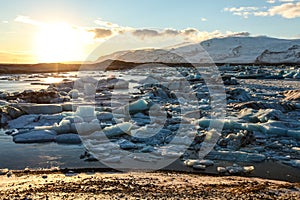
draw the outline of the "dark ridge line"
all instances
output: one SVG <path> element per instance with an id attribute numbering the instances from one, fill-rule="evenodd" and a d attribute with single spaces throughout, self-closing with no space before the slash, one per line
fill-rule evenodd
<path id="1" fill-rule="evenodd" d="M 300 67 L 300 63 L 265 63 L 261 62 L 247 63 L 175 63 L 153 62 L 144 62 L 138 63 L 132 62 L 128 62 L 117 60 L 107 60 L 98 63 L 88 64 L 74 64 L 52 63 L 26 64 L 0 64 L 0 74 L 20 74 L 43 73 L 49 73 L 66 72 L 83 70 L 87 71 L 98 70 L 121 70 L 130 69 L 140 65 L 150 64 L 154 64 L 165 65 L 172 67 L 194 67 L 225 66 L 274 66 L 287 66 Z"/>

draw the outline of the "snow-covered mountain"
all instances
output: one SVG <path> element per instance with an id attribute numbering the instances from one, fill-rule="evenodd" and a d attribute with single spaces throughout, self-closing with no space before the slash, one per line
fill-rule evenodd
<path id="1" fill-rule="evenodd" d="M 119 60 L 129 62 L 134 62 L 138 63 L 149 62 L 178 63 L 185 63 L 189 62 L 194 63 L 212 63 L 210 62 L 219 63 L 300 63 L 300 40 L 292 40 L 280 39 L 265 37 L 229 37 L 225 38 L 218 38 L 212 39 L 196 44 L 192 44 L 169 49 L 151 49 L 133 50 L 116 52 L 112 54 L 100 57 L 96 62 L 101 62 L 108 59 L 115 60 Z"/>

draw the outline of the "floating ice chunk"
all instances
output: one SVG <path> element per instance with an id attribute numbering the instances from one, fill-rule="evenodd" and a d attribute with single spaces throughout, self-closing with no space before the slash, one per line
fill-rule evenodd
<path id="1" fill-rule="evenodd" d="M 33 127 L 32 123 L 34 123 L 34 122 L 38 116 L 36 115 L 24 115 L 14 120 L 9 121 L 8 124 L 9 128 L 13 129 L 14 128 L 18 129 L 21 128 Z"/>
<path id="2" fill-rule="evenodd" d="M 242 124 L 235 121 L 231 119 L 226 119 L 228 120 L 224 120 L 224 128 L 231 129 L 243 129 L 243 125 Z"/>
<path id="3" fill-rule="evenodd" d="M 27 133 L 18 134 L 13 137 L 13 141 L 16 143 L 37 143 L 50 142 L 54 141 L 56 136 L 56 132 L 52 130 L 32 130 L 34 131 L 25 132 Z"/>
<path id="4" fill-rule="evenodd" d="M 227 172 L 230 174 L 237 174 L 235 175 L 240 174 L 243 172 L 243 168 L 240 166 L 229 166 L 227 167 L 226 168 Z"/>
<path id="5" fill-rule="evenodd" d="M 182 152 L 170 151 L 168 151 L 165 155 L 164 153 L 164 157 L 169 158 L 180 158 L 181 155 L 182 157 L 183 153 Z"/>
<path id="6" fill-rule="evenodd" d="M 263 123 L 268 121 L 272 119 L 273 120 L 281 120 L 285 118 L 283 115 L 283 114 L 280 110 L 270 109 L 260 109 L 253 117 L 257 118 L 259 121 Z"/>
<path id="7" fill-rule="evenodd" d="M 254 171 L 255 169 L 255 167 L 253 166 L 244 166 L 243 168 L 243 172 L 246 173 L 250 173 Z"/>
<path id="8" fill-rule="evenodd" d="M 256 131 L 264 133 L 266 133 L 266 126 L 265 126 L 261 124 L 245 123 L 243 123 L 242 126 L 243 128 L 241 129 L 251 131 Z"/>
<path id="9" fill-rule="evenodd" d="M 239 119 L 243 119 L 249 122 L 256 123 L 258 122 L 258 120 L 255 116 L 254 118 L 254 115 L 256 111 L 257 110 L 255 110 L 251 108 L 246 108 L 242 109 L 239 113 L 238 117 Z"/>
<path id="10" fill-rule="evenodd" d="M 52 125 L 61 121 L 63 117 L 61 114 L 49 115 L 41 115 L 31 114 L 29 115 L 24 115 L 16 119 L 12 120 L 8 122 L 8 127 L 12 129 L 14 128 L 18 129 L 25 128 L 33 128 L 37 126 L 47 126 Z"/>
<path id="11" fill-rule="evenodd" d="M 95 122 L 96 121 L 91 121 L 93 122 L 88 122 L 76 123 L 75 125 L 77 132 L 81 135 L 88 135 L 100 130 L 101 130 L 100 124 Z"/>
<path id="12" fill-rule="evenodd" d="M 128 89 L 129 87 L 129 82 L 125 80 L 121 79 L 114 79 L 117 80 L 113 82 L 115 83 L 111 83 L 114 85 L 114 89 Z"/>
<path id="13" fill-rule="evenodd" d="M 300 72 L 298 72 L 292 76 L 294 77 L 292 78 L 296 79 L 300 79 Z"/>
<path id="14" fill-rule="evenodd" d="M 74 115 L 69 115 L 71 116 L 67 116 L 63 118 L 63 120 L 67 120 L 71 122 L 72 123 L 79 123 L 83 122 L 83 119 L 81 117 Z"/>
<path id="15" fill-rule="evenodd" d="M 124 139 L 125 140 L 120 140 L 122 141 L 118 142 L 120 146 L 120 148 L 125 149 L 123 150 L 136 149 L 138 148 L 138 144 L 137 146 L 136 144 Z"/>
<path id="16" fill-rule="evenodd" d="M 79 91 L 76 89 L 71 90 L 68 94 L 68 96 L 69 96 L 73 99 L 78 99 L 79 97 Z"/>
<path id="17" fill-rule="evenodd" d="M 193 165 L 193 169 L 198 170 L 205 170 L 206 168 L 206 166 L 204 165 Z"/>
<path id="18" fill-rule="evenodd" d="M 138 138 L 149 138 L 157 134 L 161 129 L 161 127 L 157 125 L 158 126 L 151 126 L 147 125 L 142 127 L 138 129 L 136 129 L 131 131 L 131 135 Z"/>
<path id="19" fill-rule="evenodd" d="M 106 137 L 114 137 L 122 135 L 128 133 L 130 133 L 131 127 L 132 129 L 132 124 L 128 122 L 123 122 L 125 123 L 118 124 L 113 126 L 107 127 L 103 129 L 104 133 L 108 136 Z"/>
<path id="20" fill-rule="evenodd" d="M 266 132 L 269 134 L 271 134 L 279 136 L 286 136 L 288 131 L 288 130 L 283 128 L 270 126 L 266 126 L 265 129 L 266 127 Z"/>
<path id="21" fill-rule="evenodd" d="M 210 160 L 198 160 L 194 159 L 194 160 L 189 159 L 189 160 L 184 161 L 184 164 L 189 167 L 193 167 L 194 169 L 201 170 L 205 170 L 207 166 L 208 167 L 214 165 L 214 161 Z"/>
<path id="22" fill-rule="evenodd" d="M 269 133 L 283 135 L 285 134 L 285 130 L 282 128 L 275 127 L 271 127 L 267 125 L 262 124 L 244 123 L 240 123 L 235 121 L 231 119 L 219 120 L 221 119 L 207 119 L 206 118 L 198 120 L 200 126 L 206 128 L 210 126 L 213 126 L 220 124 L 220 125 L 224 124 L 223 127 L 225 129 L 236 129 L 252 131 L 257 131 L 265 133 Z M 215 123 L 215 125 L 213 124 L 210 123 Z"/>
<path id="23" fill-rule="evenodd" d="M 182 155 L 183 155 L 186 150 L 186 145 L 170 145 L 166 146 L 160 147 L 155 147 L 156 153 L 163 156 L 167 156 L 167 158 L 169 154 L 169 157 L 173 157 L 175 154 L 176 152 L 176 157 L 178 157 L 178 158 Z M 170 155 L 171 154 L 173 155 Z"/>
<path id="24" fill-rule="evenodd" d="M 140 151 L 140 152 L 145 153 L 149 153 L 153 151 L 154 150 L 153 146 L 149 146 L 145 145 Z"/>
<path id="25" fill-rule="evenodd" d="M 283 161 L 283 163 L 297 168 L 300 168 L 300 160 L 293 160 L 289 161 Z"/>
<path id="26" fill-rule="evenodd" d="M 231 119 L 211 119 L 203 118 L 199 120 L 198 119 L 199 126 L 204 127 L 210 127 L 208 126 L 215 127 L 222 127 L 222 124 L 224 129 L 242 129 L 242 124 L 235 121 Z"/>
<path id="27" fill-rule="evenodd" d="M 55 104 L 27 104 L 23 105 L 19 105 L 20 109 L 27 113 L 28 114 L 52 114 L 61 113 L 63 110 L 61 105 Z"/>
<path id="28" fill-rule="evenodd" d="M 227 169 L 224 167 L 217 167 L 217 172 L 221 174 L 223 174 L 227 172 Z"/>
<path id="29" fill-rule="evenodd" d="M 210 166 L 214 165 L 214 161 L 210 160 L 200 160 L 199 164 L 207 166 Z"/>
<path id="30" fill-rule="evenodd" d="M 207 128 L 208 127 L 209 127 L 211 120 L 206 118 L 201 118 L 203 119 L 198 120 L 199 126 Z"/>
<path id="31" fill-rule="evenodd" d="M 90 121 L 94 119 L 96 119 L 95 108 L 92 106 L 80 106 L 77 108 L 76 115 L 81 117 L 84 121 Z"/>
<path id="32" fill-rule="evenodd" d="M 94 84 L 88 83 L 86 84 L 84 84 L 84 94 L 87 96 L 92 96 L 96 94 L 96 86 Z"/>
<path id="33" fill-rule="evenodd" d="M 0 106 L 4 106 L 10 104 L 8 102 L 4 100 L 0 100 Z M 0 93 L 0 95 L 1 95 L 1 94 Z M 0 98 L 1 98 L 1 97 L 0 96 Z"/>
<path id="34" fill-rule="evenodd" d="M 81 140 L 78 134 L 68 133 L 70 134 L 63 134 L 56 136 L 55 140 L 57 143 L 66 144 L 81 144 Z"/>
<path id="35" fill-rule="evenodd" d="M 172 141 L 171 139 L 171 144 L 176 144 L 190 146 L 193 141 L 191 138 L 191 137 L 186 136 L 182 137 L 177 137 L 176 135 Z"/>
<path id="36" fill-rule="evenodd" d="M 298 140 L 300 140 L 300 130 L 289 130 L 288 129 L 287 134 L 288 137 L 292 137 Z"/>
<path id="37" fill-rule="evenodd" d="M 52 129 L 56 131 L 59 134 L 67 133 L 71 131 L 71 124 L 69 120 L 62 120 L 58 125 L 54 125 Z"/>
<path id="38" fill-rule="evenodd" d="M 185 160 L 184 163 L 186 166 L 191 167 L 194 165 L 199 165 L 200 164 L 200 160 L 194 159 L 187 159 L 189 160 Z"/>
<path id="39" fill-rule="evenodd" d="M 133 114 L 144 111 L 149 109 L 150 107 L 149 103 L 145 100 L 140 100 L 136 101 L 132 103 L 127 106 L 126 107 L 125 109 L 129 111 L 129 113 Z"/>
<path id="40" fill-rule="evenodd" d="M 149 119 L 149 116 L 148 116 L 144 114 L 139 112 L 140 113 L 134 114 L 134 116 L 132 117 L 136 118 L 145 119 Z"/>
<path id="41" fill-rule="evenodd" d="M 289 72 L 283 75 L 283 77 L 288 78 L 293 78 L 293 76 L 297 73 L 294 71 L 290 71 L 292 72 Z"/>
<path id="42" fill-rule="evenodd" d="M 112 120 L 114 116 L 113 115 L 112 113 L 108 112 L 100 112 L 98 113 L 97 114 L 97 118 L 99 121 Z"/>

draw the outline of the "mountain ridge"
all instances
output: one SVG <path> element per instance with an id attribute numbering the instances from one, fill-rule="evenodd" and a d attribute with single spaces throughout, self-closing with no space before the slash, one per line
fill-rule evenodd
<path id="1" fill-rule="evenodd" d="M 122 51 L 115 52 L 111 54 L 99 57 L 96 62 L 102 62 L 107 59 L 138 63 L 152 62 L 171 63 L 221 63 L 240 64 L 247 63 L 260 64 L 267 63 L 271 64 L 286 63 L 291 63 L 300 64 L 300 39 L 282 39 L 263 36 L 253 37 L 240 37 L 235 36 L 233 37 L 215 38 L 200 42 L 201 43 L 186 45 L 169 49 L 145 49 Z"/>

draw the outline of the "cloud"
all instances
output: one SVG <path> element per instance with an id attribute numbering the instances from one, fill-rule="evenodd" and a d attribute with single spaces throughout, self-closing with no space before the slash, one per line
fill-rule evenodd
<path id="1" fill-rule="evenodd" d="M 231 32 L 229 31 L 225 33 L 223 33 L 217 30 L 212 32 L 201 31 L 197 29 L 193 28 L 190 28 L 179 30 L 167 28 L 167 29 L 160 30 L 150 29 L 139 29 L 131 30 L 132 35 L 137 37 L 142 40 L 161 37 L 164 38 L 180 38 L 185 41 L 196 42 L 200 42 L 205 40 L 214 38 L 219 37 L 233 37 L 238 36 L 242 37 L 245 36 L 245 37 L 250 35 L 250 33 L 248 32 Z"/>
<path id="2" fill-rule="evenodd" d="M 90 30 L 89 31 L 89 32 L 93 32 L 95 35 L 94 34 L 94 39 L 100 39 L 109 37 L 113 35 L 113 33 L 110 29 L 100 28 L 95 28 Z"/>
<path id="3" fill-rule="evenodd" d="M 173 29 L 168 28 L 164 30 L 164 33 L 167 35 L 171 36 L 175 36 L 181 33 L 180 32 L 180 31 Z"/>
<path id="4" fill-rule="evenodd" d="M 36 20 L 34 20 L 27 16 L 19 15 L 15 18 L 15 20 L 13 21 L 29 24 L 39 26 L 40 26 L 44 24 Z"/>
<path id="5" fill-rule="evenodd" d="M 156 37 L 162 35 L 162 34 L 155 30 L 147 29 L 142 29 L 140 30 L 134 30 L 132 33 L 133 35 L 138 37 L 142 39 L 146 38 L 147 37 Z"/>
<path id="6" fill-rule="evenodd" d="M 257 7 L 233 7 L 229 8 L 224 8 L 224 11 L 235 12 L 243 12 L 256 10 L 260 9 Z"/>
<path id="7" fill-rule="evenodd" d="M 288 3 L 295 2 L 295 0 L 266 0 L 267 3 L 272 4 L 276 3 L 277 2 Z"/>
<path id="8" fill-rule="evenodd" d="M 201 18 L 202 23 L 203 22 L 207 21 L 207 19 L 205 18 Z"/>
<path id="9" fill-rule="evenodd" d="M 262 17 L 269 16 L 269 12 L 263 11 L 259 11 L 257 12 L 253 12 L 254 17 L 255 16 Z"/>
<path id="10" fill-rule="evenodd" d="M 230 37 L 249 37 L 250 35 L 250 33 L 248 32 L 235 32 L 233 33 L 229 33 L 225 36 Z"/>
<path id="11" fill-rule="evenodd" d="M 99 18 L 93 22 L 100 26 L 96 28 L 90 28 L 88 32 L 93 32 L 95 35 L 94 39 L 107 39 L 115 35 L 127 34 L 128 33 L 137 38 L 143 40 L 148 40 L 157 39 L 163 41 L 171 40 L 173 39 L 179 41 L 183 41 L 198 42 L 209 39 L 217 37 L 238 36 L 247 36 L 251 35 L 247 32 L 229 32 L 223 33 L 217 30 L 211 32 L 201 31 L 197 29 L 192 27 L 180 30 L 171 28 L 160 29 L 150 28 L 140 28 L 124 27 L 117 24 L 102 20 L 103 19 Z M 250 10 L 248 9 L 255 10 L 257 9 L 254 7 L 241 7 L 243 8 L 230 9 L 236 11 Z M 206 20 L 205 18 L 202 18 L 202 22 Z"/>
<path id="12" fill-rule="evenodd" d="M 186 28 L 188 29 L 181 30 L 180 33 L 184 34 L 182 35 L 187 35 L 187 36 L 191 35 L 195 35 L 195 34 L 199 33 L 199 30 L 198 30 L 194 28 Z"/>
<path id="13" fill-rule="evenodd" d="M 181 30 L 171 29 L 172 28 L 168 28 L 163 30 L 147 29 L 135 29 L 131 31 L 133 35 L 143 40 L 147 38 L 160 37 L 180 37 L 194 36 L 198 34 L 199 30 L 198 30 L 194 28 L 189 28 Z"/>
<path id="14" fill-rule="evenodd" d="M 279 15 L 285 18 L 291 19 L 292 18 L 300 17 L 300 2 L 296 3 L 287 3 L 277 6 L 275 6 L 269 9 L 269 14 L 270 16 Z"/>
<path id="15" fill-rule="evenodd" d="M 285 3 L 289 2 L 290 3 L 296 1 L 294 0 L 279 0 L 279 2 L 284 2 Z"/>
<path id="16" fill-rule="evenodd" d="M 232 7 L 230 8 L 224 8 L 224 12 L 225 11 L 233 13 L 233 15 L 241 16 L 245 18 L 248 18 L 249 15 L 252 15 L 252 13 L 259 10 L 259 8 L 257 7 Z"/>
<path id="17" fill-rule="evenodd" d="M 252 15 L 253 16 L 261 17 L 272 16 L 278 15 L 284 18 L 290 19 L 300 17 L 300 2 L 295 3 L 291 3 L 295 1 L 293 0 L 279 0 L 280 3 L 281 1 L 281 5 L 279 5 L 268 7 L 237 7 L 225 8 L 222 10 L 229 12 L 230 12 L 234 15 L 241 16 L 244 18 L 247 18 Z M 276 3 L 276 1 L 270 0 L 266 2 L 270 3 Z"/>
<path id="18" fill-rule="evenodd" d="M 121 27 L 117 24 L 111 22 L 105 21 L 100 18 L 99 18 L 95 20 L 94 23 L 102 27 L 111 28 L 119 28 Z"/>
<path id="19" fill-rule="evenodd" d="M 2 20 L 1 23 L 8 24 L 6 23 L 10 23 L 6 20 Z"/>

